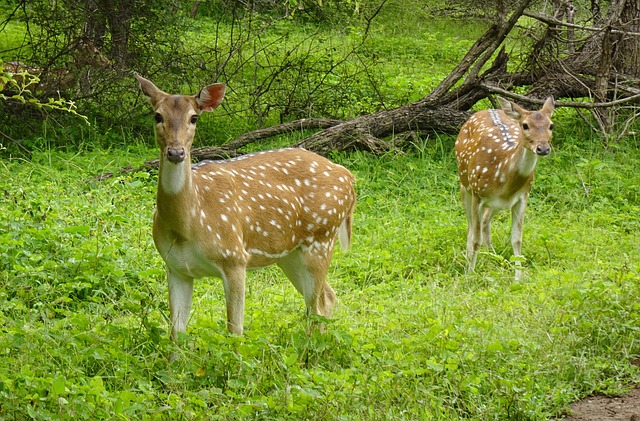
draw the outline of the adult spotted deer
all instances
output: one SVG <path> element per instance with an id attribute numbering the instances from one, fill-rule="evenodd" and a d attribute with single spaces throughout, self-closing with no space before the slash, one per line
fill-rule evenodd
<path id="1" fill-rule="evenodd" d="M 160 151 L 157 203 L 153 226 L 153 236 L 156 247 L 165 262 L 169 288 L 171 339 L 186 330 L 192 303 L 193 279 L 210 276 L 222 278 L 225 292 L 228 330 L 236 334 L 243 333 L 246 271 L 277 263 L 304 298 L 308 312 L 330 318 L 336 295 L 326 280 L 336 238 L 340 240 L 343 250 L 350 246 L 352 215 L 355 206 L 354 177 L 347 169 L 309 151 L 292 148 L 257 153 L 223 161 L 205 161 L 193 166 L 190 161 L 190 152 L 199 115 L 204 111 L 212 111 L 222 102 L 226 87 L 219 83 L 206 86 L 196 96 L 170 95 L 160 90 L 150 81 L 136 74 L 142 90 L 149 99 L 155 112 L 156 136 Z"/>
<path id="2" fill-rule="evenodd" d="M 551 118 L 554 108 L 553 97 L 548 97 L 540 111 L 528 111 L 509 101 L 498 97 L 502 110 L 491 109 L 477 112 L 463 125 L 456 141 L 455 146 L 462 199 L 468 222 L 467 239 L 467 249 L 468 271 L 472 272 L 475 267 L 479 248 L 484 239 L 484 244 L 491 248 L 490 232 L 491 220 L 495 211 L 510 208 L 512 217 L 511 234 L 511 242 L 516 260 L 516 279 L 520 279 L 522 275 L 520 258 L 522 240 L 523 218 L 534 175 L 534 171 L 538 156 L 545 156 L 549 154 L 553 125 Z"/>

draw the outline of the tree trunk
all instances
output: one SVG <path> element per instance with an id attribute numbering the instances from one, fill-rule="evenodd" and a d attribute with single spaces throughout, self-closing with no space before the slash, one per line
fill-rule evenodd
<path id="1" fill-rule="evenodd" d="M 294 145 L 326 155 L 332 151 L 363 150 L 381 154 L 398 146 L 384 138 L 407 132 L 437 132 L 455 134 L 461 125 L 470 115 L 469 109 L 494 91 L 508 96 L 508 90 L 522 86 L 530 86 L 528 97 L 531 104 L 550 95 L 574 97 L 588 96 L 594 92 L 598 92 L 597 98 L 603 102 L 609 97 L 611 66 L 612 51 L 618 33 L 613 33 L 611 38 L 595 31 L 597 38 L 589 39 L 580 49 L 574 44 L 563 48 L 565 56 L 548 56 L 551 42 L 555 44 L 559 26 L 566 24 L 559 18 L 571 20 L 573 15 L 572 3 L 557 3 L 555 17 L 532 14 L 528 14 L 542 20 L 546 20 L 549 26 L 541 40 L 533 46 L 528 66 L 523 72 L 509 73 L 507 67 L 509 57 L 504 48 L 497 52 L 532 0 L 522 0 L 510 14 L 506 13 L 479 38 L 449 75 L 429 94 L 421 100 L 395 109 L 384 110 L 343 122 L 333 122 L 322 130 L 306 138 Z M 268 132 L 281 133 L 299 125 L 300 121 L 250 133 L 228 143 L 222 147 L 203 149 L 203 156 L 209 159 L 217 159 L 222 156 L 236 156 L 240 147 L 268 136 Z M 625 0 L 619 0 L 608 9 L 605 24 L 611 26 L 618 21 Z M 608 111 L 603 108 L 592 108 L 593 112 L 605 117 Z M 307 119 L 305 127 L 310 128 L 317 123 Z M 594 60 L 593 48 L 602 52 L 596 56 L 600 60 Z M 494 60 L 490 67 L 486 64 L 493 56 Z M 570 23 L 572 34 L 577 25 Z"/>
<path id="2" fill-rule="evenodd" d="M 128 62 L 129 40 L 130 31 L 132 16 L 134 12 L 134 4 L 135 0 L 111 0 L 105 2 L 105 6 L 108 10 L 107 19 L 111 36 L 111 55 L 117 67 L 121 69 L 126 68 Z"/>
<path id="3" fill-rule="evenodd" d="M 97 3 L 96 0 L 85 0 L 84 5 L 85 21 L 82 30 L 81 39 L 86 42 L 88 41 L 100 49 L 104 48 L 104 43 L 107 32 L 106 17 Z"/>
<path id="4" fill-rule="evenodd" d="M 632 76 L 637 79 L 640 78 L 640 36 L 625 36 L 621 37 L 616 53 L 615 66 L 618 72 L 623 74 Z M 620 17 L 620 26 L 626 31 L 630 33 L 640 34 L 640 2 L 636 1 L 627 0 L 624 8 L 622 9 Z"/>
<path id="5" fill-rule="evenodd" d="M 200 4 L 200 0 L 195 0 L 193 3 L 190 14 L 191 19 L 192 18 L 196 18 L 197 16 Z"/>

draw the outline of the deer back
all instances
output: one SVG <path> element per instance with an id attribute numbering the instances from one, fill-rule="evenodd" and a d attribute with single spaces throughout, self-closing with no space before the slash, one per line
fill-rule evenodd
<path id="1" fill-rule="evenodd" d="M 205 245 L 207 254 L 245 261 L 248 267 L 257 268 L 273 263 L 299 246 L 325 257 L 330 257 L 338 228 L 345 219 L 349 217 L 355 202 L 352 174 L 343 167 L 315 154 L 302 149 L 284 149 L 257 153 L 226 161 L 203 162 L 193 167 L 193 186 L 198 200 L 189 209 L 194 240 Z"/>

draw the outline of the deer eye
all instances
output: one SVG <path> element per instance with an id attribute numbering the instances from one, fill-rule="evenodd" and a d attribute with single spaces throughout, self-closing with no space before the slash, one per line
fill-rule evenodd
<path id="1" fill-rule="evenodd" d="M 529 130 L 529 127 L 527 123 L 523 123 L 522 127 L 524 131 L 525 130 Z"/>
<path id="2" fill-rule="evenodd" d="M 190 123 L 192 124 L 196 124 L 197 121 L 199 116 L 197 115 L 193 115 L 192 117 L 191 115 Z"/>
<path id="3" fill-rule="evenodd" d="M 552 122 L 549 127 L 549 130 L 553 130 L 554 126 L 554 125 Z"/>
<path id="4" fill-rule="evenodd" d="M 163 118 L 161 114 L 157 113 L 155 113 L 154 118 L 157 124 L 159 124 L 163 122 Z"/>

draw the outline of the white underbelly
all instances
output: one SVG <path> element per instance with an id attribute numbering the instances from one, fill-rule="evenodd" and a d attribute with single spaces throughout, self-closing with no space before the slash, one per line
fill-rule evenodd
<path id="1" fill-rule="evenodd" d="M 507 199 L 504 199 L 500 197 L 482 198 L 481 203 L 481 207 L 489 208 L 494 210 L 498 210 L 511 209 L 518 201 L 522 199 L 523 195 L 521 194 L 517 194 Z"/>
<path id="2" fill-rule="evenodd" d="M 223 278 L 222 274 L 223 270 L 215 263 L 206 258 L 200 249 L 194 244 L 185 243 L 180 245 L 175 244 L 171 247 L 163 248 L 160 252 L 168 268 L 175 273 L 194 278 L 213 277 Z M 283 252 L 275 255 L 250 249 L 246 252 L 249 257 L 246 268 L 246 270 L 251 271 L 257 270 L 272 265 L 288 255 L 291 251 Z"/>
<path id="3" fill-rule="evenodd" d="M 222 277 L 221 270 L 212 262 L 205 257 L 200 248 L 193 244 L 188 243 L 179 244 L 175 244 L 160 252 L 167 266 L 171 272 L 194 278 L 211 277 Z"/>

